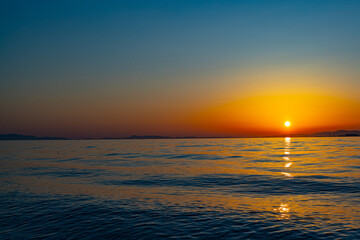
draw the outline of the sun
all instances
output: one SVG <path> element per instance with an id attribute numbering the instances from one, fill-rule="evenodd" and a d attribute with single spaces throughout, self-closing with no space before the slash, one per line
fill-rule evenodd
<path id="1" fill-rule="evenodd" d="M 290 121 L 286 121 L 285 124 L 286 127 L 289 127 L 291 125 Z"/>

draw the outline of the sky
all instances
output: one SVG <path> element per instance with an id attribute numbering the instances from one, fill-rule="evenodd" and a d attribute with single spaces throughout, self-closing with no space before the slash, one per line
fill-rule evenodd
<path id="1" fill-rule="evenodd" d="M 360 129 L 360 1 L 339 0 L 279 1 L 174 0 L 84 1 L 33 1 L 3 0 L 0 5 L 0 134 L 10 133 L 79 138 L 122 137 L 133 135 L 195 136 L 243 136 L 247 137 L 319 132 L 323 131 Z M 285 128 L 284 121 L 291 121 L 291 127 Z"/>

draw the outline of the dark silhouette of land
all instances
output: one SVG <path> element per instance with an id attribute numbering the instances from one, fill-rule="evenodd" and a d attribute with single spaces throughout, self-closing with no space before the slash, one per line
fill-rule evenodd
<path id="1" fill-rule="evenodd" d="M 194 139 L 211 138 L 233 138 L 235 137 L 227 136 L 223 137 L 207 136 L 200 137 L 190 136 L 182 136 L 178 137 L 166 136 L 156 136 L 148 135 L 142 136 L 136 135 L 132 135 L 132 136 L 120 138 L 101 138 L 104 139 Z"/>
<path id="2" fill-rule="evenodd" d="M 360 130 L 341 130 L 337 131 L 320 132 L 311 134 L 293 134 L 286 135 L 269 136 L 272 137 L 351 137 L 360 136 Z M 179 137 L 164 136 L 150 135 L 141 136 L 137 135 L 133 135 L 128 137 L 110 138 L 83 138 L 83 140 L 87 140 L 106 139 L 110 140 L 121 139 L 135 139 L 133 140 L 140 139 L 193 139 L 214 138 L 243 138 L 241 137 L 224 136 L 222 137 L 214 137 L 210 136 L 202 137 L 189 136 Z M 48 137 L 50 136 L 42 137 L 38 137 L 30 135 L 12 134 L 0 134 L 0 140 L 71 140 L 70 138 L 54 137 Z"/>
<path id="3" fill-rule="evenodd" d="M 144 136 L 132 135 L 132 136 L 124 138 L 125 139 L 168 139 L 173 137 L 165 136 Z"/>
<path id="4" fill-rule="evenodd" d="M 337 131 L 334 131 L 322 132 L 310 134 L 294 134 L 288 135 L 291 137 L 343 137 L 356 136 L 360 136 L 360 131 L 356 130 L 351 131 L 347 130 L 341 130 Z"/>
<path id="5" fill-rule="evenodd" d="M 30 135 L 11 134 L 0 134 L 0 140 L 65 140 L 68 138 L 51 137 L 45 136 L 47 137 L 38 137 Z"/>
<path id="6" fill-rule="evenodd" d="M 356 130 L 348 131 L 350 130 L 341 130 L 337 131 L 321 132 L 309 134 L 294 134 L 286 135 L 288 137 L 340 137 L 360 136 L 360 131 Z M 160 136 L 143 136 L 133 135 L 128 137 L 122 138 L 106 138 L 109 139 L 185 139 L 212 138 L 243 138 L 241 137 L 226 136 L 220 137 L 214 137 L 210 136 L 204 137 L 198 137 L 190 136 L 180 137 Z M 276 136 L 269 136 L 272 137 L 284 137 L 286 136 L 280 135 Z"/>

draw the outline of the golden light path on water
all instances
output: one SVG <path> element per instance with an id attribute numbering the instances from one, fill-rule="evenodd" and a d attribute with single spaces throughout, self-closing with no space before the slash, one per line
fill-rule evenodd
<path id="1" fill-rule="evenodd" d="M 291 159 L 290 156 L 291 142 L 291 138 L 289 137 L 285 137 L 284 140 L 285 147 L 284 150 L 284 154 L 283 159 L 285 160 L 284 167 L 286 171 L 280 173 L 287 177 L 292 178 L 293 176 L 292 174 L 287 171 L 291 170 L 289 169 L 292 165 Z M 280 214 L 279 218 L 282 219 L 289 219 L 291 215 L 290 213 L 290 209 L 291 209 L 288 203 L 284 203 L 282 202 L 278 208 L 275 208 L 273 209 L 275 212 Z M 288 120 L 286 123 L 285 121 L 285 126 L 288 127 L 290 126 L 290 122 Z"/>

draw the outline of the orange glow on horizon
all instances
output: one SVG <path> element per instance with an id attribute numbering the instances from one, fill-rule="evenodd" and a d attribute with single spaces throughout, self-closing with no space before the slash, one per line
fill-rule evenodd
<path id="1" fill-rule="evenodd" d="M 213 130 L 230 134 L 236 134 L 248 136 L 267 136 L 287 134 L 301 134 L 344 129 L 357 129 L 360 125 L 360 105 L 358 102 L 331 96 L 304 94 L 285 94 L 281 95 L 254 96 L 237 101 L 217 106 L 207 109 L 199 114 L 194 118 L 194 122 L 198 125 L 209 130 Z M 285 121 L 285 128 L 278 124 L 285 119 L 294 119 L 298 123 L 290 129 L 291 121 Z"/>

